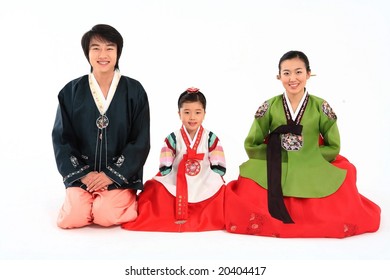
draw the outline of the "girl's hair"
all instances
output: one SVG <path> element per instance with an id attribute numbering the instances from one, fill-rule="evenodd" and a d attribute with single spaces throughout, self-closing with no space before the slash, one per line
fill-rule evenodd
<path id="1" fill-rule="evenodd" d="M 297 58 L 303 61 L 306 67 L 306 71 L 309 72 L 311 72 L 310 66 L 308 58 L 303 52 L 299 51 L 290 51 L 286 53 L 280 58 L 278 66 L 279 72 L 280 75 L 281 68 L 281 64 L 283 61 L 292 59 Z"/>
<path id="2" fill-rule="evenodd" d="M 116 29 L 109 25 L 103 24 L 98 24 L 94 26 L 82 36 L 81 43 L 84 53 L 89 63 L 89 53 L 90 41 L 94 38 L 106 42 L 115 43 L 117 47 L 117 59 L 115 67 L 117 69 L 119 69 L 119 59 L 121 55 L 123 46 L 123 38 L 119 32 Z M 91 69 L 92 72 L 92 66 Z"/>
<path id="3" fill-rule="evenodd" d="M 187 90 L 182 93 L 179 97 L 178 102 L 178 109 L 180 110 L 181 106 L 182 108 L 183 103 L 190 102 L 197 102 L 199 101 L 202 105 L 205 111 L 206 109 L 206 99 L 203 93 L 198 90 L 200 89 L 194 88 L 188 88 Z"/>

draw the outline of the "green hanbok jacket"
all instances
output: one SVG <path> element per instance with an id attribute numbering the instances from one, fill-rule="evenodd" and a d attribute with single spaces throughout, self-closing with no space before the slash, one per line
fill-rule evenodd
<path id="1" fill-rule="evenodd" d="M 297 150 L 287 150 L 282 147 L 282 169 L 281 180 L 283 195 L 286 196 L 306 198 L 318 198 L 327 196 L 333 193 L 340 187 L 344 180 L 346 175 L 346 170 L 341 169 L 331 164 L 339 153 L 340 149 L 340 137 L 337 125 L 337 118 L 333 111 L 327 102 L 320 98 L 312 95 L 310 95 L 300 123 L 303 127 L 301 141 L 302 146 Z M 240 167 L 240 176 L 252 179 L 262 187 L 267 189 L 267 163 L 266 159 L 267 149 L 267 137 L 270 132 L 281 125 L 287 124 L 287 120 L 283 105 L 282 95 L 278 95 L 265 102 L 261 105 L 256 113 L 250 130 L 244 144 L 249 160 L 243 163 Z M 319 145 L 319 138 L 322 137 L 324 141 L 324 145 Z"/>

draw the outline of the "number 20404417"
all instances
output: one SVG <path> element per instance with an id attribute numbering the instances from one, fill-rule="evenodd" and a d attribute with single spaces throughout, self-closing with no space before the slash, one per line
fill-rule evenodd
<path id="1" fill-rule="evenodd" d="M 266 271 L 266 267 L 219 267 L 218 270 L 218 275 L 256 275 L 260 276 L 264 275 L 265 271 Z"/>

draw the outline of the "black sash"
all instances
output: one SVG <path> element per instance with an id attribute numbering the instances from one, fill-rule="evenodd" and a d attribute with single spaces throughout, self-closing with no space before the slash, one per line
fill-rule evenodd
<path id="1" fill-rule="evenodd" d="M 291 133 L 298 135 L 300 135 L 302 130 L 302 125 L 297 125 L 294 124 L 290 125 L 282 125 L 277 128 L 269 134 L 267 150 L 267 163 L 268 205 L 268 209 L 271 216 L 284 222 L 285 223 L 294 223 L 289 214 L 287 210 L 283 200 L 283 196 L 281 184 L 281 168 L 282 164 L 281 157 L 281 151 L 280 134 Z"/>
<path id="2" fill-rule="evenodd" d="M 268 201 L 268 209 L 271 216 L 282 221 L 285 223 L 294 223 L 288 212 L 288 211 L 284 203 L 281 182 L 282 167 L 281 144 L 280 135 L 290 133 L 296 135 L 301 135 L 303 126 L 299 124 L 301 120 L 307 104 L 309 95 L 307 94 L 301 108 L 295 121 L 293 121 L 289 112 L 285 98 L 283 95 L 283 103 L 288 124 L 279 126 L 269 134 L 267 149 L 267 167 Z"/>

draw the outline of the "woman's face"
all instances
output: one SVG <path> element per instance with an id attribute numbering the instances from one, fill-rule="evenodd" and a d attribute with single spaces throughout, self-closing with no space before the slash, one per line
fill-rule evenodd
<path id="1" fill-rule="evenodd" d="M 305 63 L 299 58 L 292 58 L 294 59 L 285 60 L 281 63 L 279 79 L 280 79 L 286 92 L 288 96 L 303 96 L 307 80 L 310 78 L 310 72 L 307 72 Z"/>
<path id="2" fill-rule="evenodd" d="M 117 60 L 117 47 L 115 43 L 108 42 L 96 39 L 97 38 L 92 38 L 90 43 L 89 50 L 89 61 L 93 69 L 93 73 L 110 73 L 114 71 Z"/>

